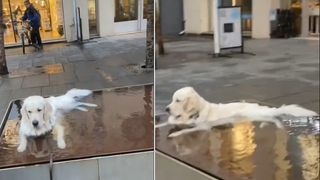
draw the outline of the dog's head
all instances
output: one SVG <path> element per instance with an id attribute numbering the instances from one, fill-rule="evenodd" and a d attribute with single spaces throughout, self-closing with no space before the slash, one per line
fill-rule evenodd
<path id="1" fill-rule="evenodd" d="M 44 98 L 40 96 L 30 96 L 24 100 L 23 104 L 20 111 L 21 113 L 22 118 L 21 120 L 25 123 L 31 128 L 36 131 L 41 132 L 50 127 L 50 119 L 52 115 L 52 107 L 48 101 Z"/>
<path id="2" fill-rule="evenodd" d="M 202 99 L 196 91 L 191 87 L 185 87 L 180 89 L 175 92 L 172 98 L 172 102 L 166 107 L 166 111 L 168 112 L 170 116 L 169 119 L 169 123 L 174 124 L 192 124 L 194 121 L 199 115 L 199 113 L 202 107 L 202 103 L 203 103 Z"/>

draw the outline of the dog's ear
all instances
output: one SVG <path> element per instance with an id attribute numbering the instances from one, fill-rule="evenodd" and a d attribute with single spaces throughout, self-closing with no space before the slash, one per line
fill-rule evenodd
<path id="1" fill-rule="evenodd" d="M 21 117 L 21 121 L 23 119 L 29 119 L 29 116 L 27 112 L 25 103 L 24 102 L 20 110 Z"/>
<path id="2" fill-rule="evenodd" d="M 190 112 L 195 111 L 197 106 L 198 106 L 197 98 L 195 96 L 191 96 L 186 99 L 184 104 L 183 105 L 183 110 L 186 112 Z"/>
<path id="3" fill-rule="evenodd" d="M 51 116 L 52 118 L 52 113 L 53 109 L 51 104 L 50 104 L 48 100 L 46 100 L 45 106 L 43 112 L 44 120 L 46 121 L 50 121 Z"/>

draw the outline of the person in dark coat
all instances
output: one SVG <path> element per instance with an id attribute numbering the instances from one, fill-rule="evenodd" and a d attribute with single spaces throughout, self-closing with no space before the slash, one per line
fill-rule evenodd
<path id="1" fill-rule="evenodd" d="M 26 7 L 27 8 L 23 15 L 22 20 L 24 21 L 28 20 L 32 28 L 31 33 L 31 38 L 32 44 L 37 45 L 41 48 L 43 47 L 42 44 L 42 42 L 39 30 L 41 23 L 40 24 L 41 19 L 40 15 L 37 9 L 31 4 L 29 0 L 24 0 L 24 4 Z"/>

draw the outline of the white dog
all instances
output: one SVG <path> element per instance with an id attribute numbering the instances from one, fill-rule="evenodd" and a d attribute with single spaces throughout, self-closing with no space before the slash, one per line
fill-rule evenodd
<path id="1" fill-rule="evenodd" d="M 62 96 L 45 98 L 41 96 L 31 96 L 25 99 L 22 106 L 21 110 L 20 110 L 22 118 L 21 119 L 21 123 L 19 131 L 20 143 L 17 150 L 21 152 L 25 151 L 27 146 L 27 137 L 36 137 L 44 135 L 50 132 L 55 128 L 57 135 L 57 144 L 59 148 L 63 149 L 66 145 L 64 139 L 64 128 L 61 123 L 64 117 L 64 114 L 73 110 L 76 109 L 83 111 L 88 111 L 84 106 L 91 107 L 96 107 L 97 105 L 93 104 L 80 102 L 81 99 L 91 94 L 93 92 L 89 90 L 76 89 L 72 89 Z"/>
<path id="2" fill-rule="evenodd" d="M 180 135 L 184 133 L 206 129 L 219 125 L 224 124 L 236 122 L 239 117 L 248 117 L 254 121 L 269 122 L 275 123 L 278 128 L 282 128 L 282 124 L 275 118 L 283 115 L 300 116 L 315 116 L 318 114 L 314 112 L 301 107 L 297 105 L 284 105 L 278 108 L 265 106 L 260 105 L 255 103 L 239 102 L 224 104 L 218 104 L 210 103 L 203 98 L 191 87 L 186 87 L 176 91 L 172 98 L 172 102 L 166 107 L 166 111 L 170 114 L 168 121 L 169 122 L 156 126 L 159 127 L 170 124 L 179 125 L 193 125 L 196 127 L 192 128 L 186 129 L 170 134 L 169 137 L 172 137 Z"/>

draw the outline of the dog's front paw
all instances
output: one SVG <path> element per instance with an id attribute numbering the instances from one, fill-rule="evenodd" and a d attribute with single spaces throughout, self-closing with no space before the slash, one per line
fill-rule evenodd
<path id="1" fill-rule="evenodd" d="M 18 152 L 24 152 L 26 150 L 26 146 L 20 144 L 17 149 Z"/>
<path id="2" fill-rule="evenodd" d="M 169 138 L 173 138 L 178 136 L 182 134 L 179 130 L 178 132 L 175 132 L 168 135 Z"/>
<path id="3" fill-rule="evenodd" d="M 63 140 L 64 141 L 59 141 L 57 142 L 58 148 L 63 149 L 65 149 L 66 145 L 65 141 Z"/>
<path id="4" fill-rule="evenodd" d="M 259 128 L 263 128 L 267 126 L 269 124 L 265 122 L 262 122 L 259 126 Z"/>

